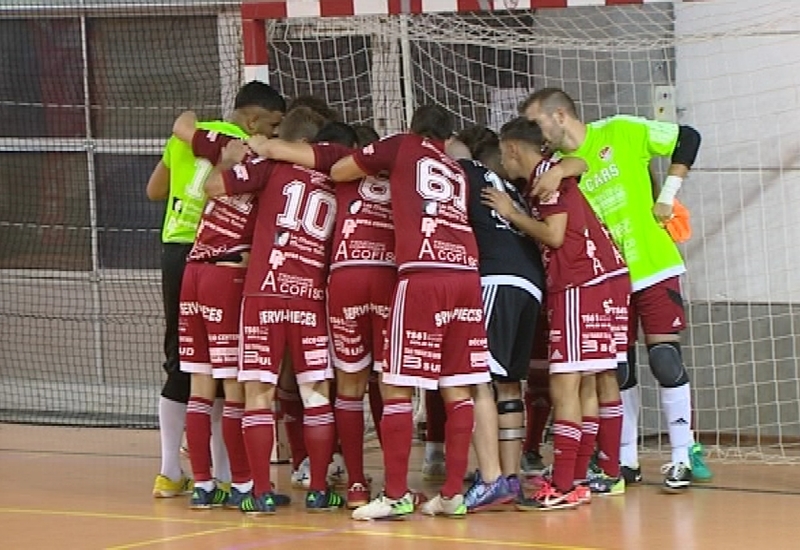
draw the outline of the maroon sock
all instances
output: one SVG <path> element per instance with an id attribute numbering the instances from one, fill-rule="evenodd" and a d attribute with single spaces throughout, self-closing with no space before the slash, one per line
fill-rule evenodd
<path id="1" fill-rule="evenodd" d="M 383 417 L 381 423 L 381 428 L 384 445 L 385 493 L 387 497 L 394 499 L 402 498 L 408 491 L 408 466 L 413 434 L 413 419 L 412 404 L 410 399 L 389 399 L 384 401 Z"/>
<path id="2" fill-rule="evenodd" d="M 597 438 L 599 451 L 598 456 L 598 464 L 607 475 L 615 478 L 620 476 L 620 462 L 619 458 L 623 415 L 623 408 L 621 400 L 616 402 L 600 403 L 599 408 L 600 425 Z"/>
<path id="3" fill-rule="evenodd" d="M 585 480 L 587 476 L 587 472 L 591 457 L 594 452 L 600 420 L 596 417 L 582 417 L 581 437 L 575 465 L 574 476 L 574 480 Z"/>
<path id="4" fill-rule="evenodd" d="M 237 484 L 246 483 L 251 480 L 252 476 L 246 450 L 242 428 L 242 420 L 244 412 L 244 407 L 242 403 L 226 401 L 223 408 L 222 427 L 223 438 L 229 457 L 231 469 L 232 482 Z"/>
<path id="5" fill-rule="evenodd" d="M 334 449 L 336 433 L 332 406 L 328 403 L 320 406 L 309 407 L 304 411 L 303 424 L 305 436 L 305 445 L 307 449 L 310 463 L 310 484 L 309 489 L 313 491 L 325 491 L 327 487 L 327 473 Z"/>
<path id="6" fill-rule="evenodd" d="M 445 435 L 446 457 L 446 477 L 445 482 L 440 492 L 443 497 L 450 498 L 462 492 L 464 477 L 468 468 L 469 452 L 474 423 L 474 405 L 472 399 L 445 403 L 446 414 Z"/>
<path id="7" fill-rule="evenodd" d="M 198 397 L 193 396 L 189 399 L 186 411 L 186 435 L 190 461 L 195 482 L 206 482 L 212 480 L 211 471 L 211 453 L 210 449 L 212 401 Z"/>
<path id="8" fill-rule="evenodd" d="M 441 394 L 438 390 L 435 391 L 427 390 L 425 392 L 426 420 L 426 442 L 444 443 L 445 439 L 445 432 L 446 410 Z"/>
<path id="9" fill-rule="evenodd" d="M 381 423 L 383 407 L 383 402 L 380 390 L 379 381 L 377 377 L 370 377 L 368 390 L 369 402 L 373 422 L 379 442 L 382 444 L 380 425 Z"/>
<path id="10" fill-rule="evenodd" d="M 308 455 L 304 439 L 303 424 L 304 408 L 299 394 L 285 392 L 279 388 L 277 392 L 282 418 L 289 443 L 293 470 L 297 470 L 300 464 Z"/>
<path id="11" fill-rule="evenodd" d="M 254 410 L 245 410 L 242 421 L 245 446 L 252 473 L 254 485 L 253 494 L 257 497 L 272 491 L 270 475 L 271 465 L 270 461 L 274 444 L 274 421 L 273 412 L 268 409 L 258 409 Z"/>
<path id="12" fill-rule="evenodd" d="M 364 404 L 363 398 L 337 396 L 335 403 L 335 418 L 343 455 L 348 474 L 348 484 L 360 483 L 366 485 L 364 477 Z"/>
<path id="13" fill-rule="evenodd" d="M 573 486 L 576 459 L 581 437 L 581 426 L 576 423 L 559 420 L 555 420 L 553 428 L 554 444 L 554 458 L 552 482 L 554 487 L 563 493 L 571 490 Z"/>

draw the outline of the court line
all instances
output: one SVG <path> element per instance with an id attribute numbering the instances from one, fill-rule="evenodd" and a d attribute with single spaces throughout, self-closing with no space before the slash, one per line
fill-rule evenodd
<path id="1" fill-rule="evenodd" d="M 417 533 L 405 533 L 376 531 L 349 528 L 345 529 L 327 529 L 295 524 L 283 523 L 275 524 L 263 523 L 249 519 L 237 522 L 229 521 L 179 518 L 97 512 L 87 512 L 60 510 L 0 508 L 0 514 L 5 513 L 58 516 L 91 518 L 113 520 L 153 521 L 168 523 L 177 523 L 201 525 L 218 525 L 220 529 L 231 530 L 245 528 L 256 528 L 273 530 L 302 531 L 310 534 L 319 533 L 323 536 L 337 534 L 390 538 L 436 542 L 457 543 L 494 547 L 525 548 L 536 550 L 602 550 L 595 547 L 516 541 L 506 541 L 436 535 L 428 535 Z M 123 546 L 116 549 L 131 548 L 135 546 Z"/>
<path id="2" fill-rule="evenodd" d="M 700 490 L 711 491 L 720 491 L 724 492 L 741 493 L 782 496 L 800 496 L 800 491 L 795 491 L 775 489 L 760 489 L 739 487 L 735 487 L 712 485 L 705 483 L 693 483 L 688 491 Z M 651 482 L 643 482 L 641 485 L 652 487 L 662 487 L 664 484 Z"/>
<path id="3" fill-rule="evenodd" d="M 220 533 L 242 529 L 240 525 L 236 527 L 225 527 L 190 533 L 166 537 L 162 537 L 128 544 L 119 545 L 108 547 L 108 550 L 125 550 L 149 546 L 171 542 Z"/>

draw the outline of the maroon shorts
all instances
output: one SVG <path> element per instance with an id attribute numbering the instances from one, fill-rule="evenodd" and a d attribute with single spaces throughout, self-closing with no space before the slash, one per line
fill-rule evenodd
<path id="1" fill-rule="evenodd" d="M 547 304 L 550 326 L 548 355 L 551 373 L 594 372 L 615 369 L 617 365 L 617 352 L 611 331 L 611 316 L 606 311 L 604 304 L 613 295 L 613 289 L 607 281 L 595 285 L 570 288 L 561 292 L 552 293 L 547 296 Z"/>
<path id="2" fill-rule="evenodd" d="M 291 299 L 274 296 L 245 296 L 242 302 L 242 313 L 241 330 L 242 346 L 241 367 L 238 378 L 241 382 L 256 381 L 276 385 L 284 352 L 288 349 L 298 384 L 306 384 L 324 380 L 332 377 L 329 358 L 329 340 L 326 319 L 326 307 L 323 301 Z"/>
<path id="3" fill-rule="evenodd" d="M 547 368 L 548 364 L 548 345 L 549 327 L 546 302 L 541 310 L 536 326 L 529 367 L 532 368 Z"/>
<path id="4" fill-rule="evenodd" d="M 630 325 L 629 318 L 631 282 L 628 273 L 607 280 L 607 284 L 611 287 L 612 293 L 605 304 L 606 311 L 610 314 L 611 331 L 617 351 L 617 362 L 627 362 L 627 351 L 629 343 L 629 329 Z"/>
<path id="5" fill-rule="evenodd" d="M 438 387 L 453 387 L 474 385 L 489 382 L 487 338 L 484 323 L 480 278 L 477 272 L 468 271 L 442 270 L 442 272 L 427 271 L 400 275 L 393 297 L 387 332 L 388 336 L 384 356 L 383 382 L 390 385 L 412 387 L 434 390 Z"/>
<path id="6" fill-rule="evenodd" d="M 332 346 L 333 366 L 337 369 L 350 373 L 359 372 L 366 368 L 382 370 L 384 343 L 392 296 L 397 277 L 397 271 L 391 267 L 346 267 L 333 270 L 330 274 L 327 291 L 328 319 Z"/>
<path id="7" fill-rule="evenodd" d="M 179 310 L 179 345 L 180 367 L 183 372 L 208 375 L 218 379 L 236 379 L 238 372 L 239 340 L 239 320 L 245 269 L 190 261 L 186 266 L 182 281 Z"/>
<path id="8" fill-rule="evenodd" d="M 686 328 L 685 313 L 679 277 L 675 276 L 664 280 L 644 289 L 632 293 L 630 297 L 629 326 L 628 337 L 629 343 L 637 342 L 638 328 L 640 321 L 645 335 L 664 335 L 677 333 Z"/>

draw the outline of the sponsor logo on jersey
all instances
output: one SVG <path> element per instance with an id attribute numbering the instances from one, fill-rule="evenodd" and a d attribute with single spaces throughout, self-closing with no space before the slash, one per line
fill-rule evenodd
<path id="1" fill-rule="evenodd" d="M 613 151 L 611 147 L 609 146 L 604 146 L 599 152 L 599 158 L 605 162 L 609 161 L 612 157 Z"/>

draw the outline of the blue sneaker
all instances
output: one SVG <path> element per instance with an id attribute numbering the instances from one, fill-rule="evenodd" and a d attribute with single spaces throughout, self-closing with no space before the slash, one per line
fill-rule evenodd
<path id="1" fill-rule="evenodd" d="M 312 512 L 322 512 L 331 511 L 345 507 L 345 499 L 333 491 L 329 489 L 325 491 L 309 491 L 305 502 L 307 511 Z"/>
<path id="2" fill-rule="evenodd" d="M 700 483 L 709 482 L 712 480 L 713 476 L 705 461 L 705 454 L 703 446 L 699 443 L 695 443 L 690 449 L 689 453 L 691 466 L 692 481 Z"/>
<path id="3" fill-rule="evenodd" d="M 247 495 L 242 501 L 240 505 L 240 510 L 246 514 L 255 516 L 262 515 L 270 515 L 275 514 L 276 510 L 273 494 L 271 493 L 266 493 L 258 497 L 256 497 L 251 494 Z"/>
<path id="4" fill-rule="evenodd" d="M 228 493 L 221 489 L 215 486 L 210 492 L 195 486 L 190 501 L 190 509 L 201 510 L 205 510 L 214 507 L 222 507 L 228 498 Z"/>
<path id="5" fill-rule="evenodd" d="M 506 478 L 510 490 L 515 496 L 515 502 L 521 502 L 525 497 L 521 481 L 517 475 L 511 475 Z"/>
<path id="6" fill-rule="evenodd" d="M 504 507 L 509 504 L 513 503 L 517 496 L 511 489 L 506 478 L 502 475 L 492 482 L 487 483 L 482 480 L 479 474 L 476 474 L 476 478 L 473 484 L 468 490 L 464 497 L 464 503 L 470 513 L 488 510 L 500 507 Z"/>

